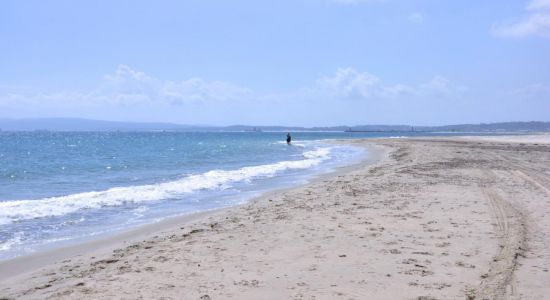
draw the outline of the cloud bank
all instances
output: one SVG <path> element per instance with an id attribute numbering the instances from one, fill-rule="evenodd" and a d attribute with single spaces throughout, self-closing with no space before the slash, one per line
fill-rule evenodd
<path id="1" fill-rule="evenodd" d="M 550 38 L 550 0 L 532 0 L 526 7 L 527 15 L 521 19 L 516 21 L 498 25 L 493 27 L 492 32 L 495 36 L 507 38 L 521 38 L 533 36 L 546 38 Z"/>
<path id="2" fill-rule="evenodd" d="M 466 91 L 467 87 L 462 87 L 454 84 L 448 79 L 442 76 L 435 76 L 429 81 L 419 85 L 395 84 L 385 84 L 376 76 L 367 72 L 361 72 L 352 68 L 339 68 L 334 75 L 320 78 L 316 80 L 315 85 L 308 91 L 319 96 L 326 96 L 343 99 L 368 99 L 372 100 L 379 99 L 394 99 L 404 97 L 446 97 L 457 96 Z"/>
<path id="3" fill-rule="evenodd" d="M 179 81 L 162 80 L 150 76 L 143 72 L 135 70 L 126 65 L 119 65 L 114 73 L 105 75 L 97 88 L 89 91 L 65 91 L 47 94 L 41 93 L 8 92 L 0 94 L 0 104 L 25 105 L 41 105 L 48 104 L 54 106 L 75 105 L 84 107 L 99 106 L 160 105 L 179 105 L 187 103 L 198 102 L 242 101 L 252 99 L 254 95 L 253 91 L 247 88 L 224 81 L 208 81 L 197 77 Z"/>
<path id="4" fill-rule="evenodd" d="M 141 71 L 137 71 L 126 65 L 119 65 L 113 73 L 105 75 L 97 88 L 89 91 L 65 91 L 50 93 L 0 92 L 0 104 L 7 105 L 39 105 L 62 106 L 70 105 L 86 107 L 151 105 L 176 106 L 191 103 L 204 103 L 213 104 L 225 102 L 231 103 L 256 101 L 266 101 L 303 98 L 348 99 L 384 99 L 416 96 L 429 97 L 435 96 L 446 97 L 458 95 L 466 89 L 454 84 L 448 79 L 442 76 L 435 76 L 429 81 L 419 85 L 397 84 L 386 84 L 378 77 L 368 72 L 359 71 L 353 68 L 338 68 L 334 74 L 316 79 L 312 84 L 297 91 L 284 94 L 271 94 L 261 95 L 246 87 L 223 81 L 211 81 L 196 77 L 178 81 L 164 80 L 153 77 Z"/>
<path id="5" fill-rule="evenodd" d="M 190 78 L 185 80 L 179 81 L 160 80 L 149 76 L 142 72 L 134 70 L 125 65 L 119 65 L 115 73 L 104 76 L 104 92 L 118 97 L 144 99 L 151 102 L 162 102 L 172 104 L 180 104 L 191 101 L 221 101 L 244 100 L 252 98 L 254 93 L 250 89 L 227 82 L 221 81 L 209 81 L 199 78 Z"/>
<path id="6" fill-rule="evenodd" d="M 362 119 L 367 112 L 396 110 L 407 115 L 411 114 L 405 107 L 418 107 L 461 102 L 456 100 L 464 96 L 467 89 L 442 76 L 435 76 L 426 81 L 414 84 L 406 83 L 388 83 L 374 74 L 349 67 L 341 68 L 330 74 L 313 79 L 311 83 L 287 92 L 259 93 L 250 88 L 223 81 L 209 80 L 196 77 L 180 80 L 167 80 L 158 78 L 124 65 L 119 65 L 114 71 L 102 77 L 96 88 L 82 91 L 63 91 L 52 93 L 31 92 L 19 89 L 10 90 L 0 86 L 0 117 L 17 118 L 40 117 L 82 117 L 117 120 L 166 121 L 199 124 L 212 124 L 242 122 L 259 124 L 263 122 L 288 123 L 303 122 L 306 115 L 309 122 L 326 123 L 327 114 L 353 117 Z M 280 114 L 274 113 L 282 108 L 291 108 Z"/>

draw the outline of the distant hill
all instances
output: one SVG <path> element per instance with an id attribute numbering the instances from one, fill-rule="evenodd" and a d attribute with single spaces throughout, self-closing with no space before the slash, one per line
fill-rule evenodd
<path id="1" fill-rule="evenodd" d="M 225 132 L 230 131 L 234 132 L 251 131 L 338 131 L 363 132 L 413 131 L 438 132 L 550 132 L 550 122 L 514 122 L 448 125 L 440 126 L 383 125 L 334 126 L 328 127 L 270 126 L 233 125 L 229 126 L 202 126 L 167 123 L 125 122 L 108 121 L 73 118 L 40 118 L 38 119 L 0 119 L 0 129 L 4 131 L 34 131 L 38 130 L 59 131 L 178 131 Z"/>
<path id="2" fill-rule="evenodd" d="M 0 119 L 0 129 L 7 131 L 33 131 L 38 130 L 61 131 L 144 131 L 167 130 L 184 130 L 190 127 L 190 126 L 167 123 L 126 122 L 107 121 L 75 118 L 40 118 L 36 119 Z"/>
<path id="3" fill-rule="evenodd" d="M 430 126 L 421 127 L 417 127 L 418 130 L 431 131 L 446 131 L 469 132 L 499 132 L 522 131 L 550 131 L 550 122 L 537 122 L 534 121 L 530 122 L 509 122 L 481 124 L 471 124 L 451 125 L 430 127 Z"/>

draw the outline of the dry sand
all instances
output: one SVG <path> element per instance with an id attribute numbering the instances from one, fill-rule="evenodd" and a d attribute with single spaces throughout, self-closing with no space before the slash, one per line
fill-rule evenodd
<path id="1" fill-rule="evenodd" d="M 515 143 L 538 144 L 550 144 L 550 134 L 538 134 L 536 135 L 511 135 L 505 136 L 507 135 L 499 136 L 473 136 L 457 137 L 459 138 L 474 141 L 472 140 L 479 141 L 489 141 L 503 143 Z"/>
<path id="2" fill-rule="evenodd" d="M 305 186 L 266 195 L 247 204 L 177 223 L 132 237 L 128 236 L 81 253 L 41 267 L 36 262 L 19 269 L 11 262 L 0 264 L 0 297 L 29 299 L 154 298 L 177 299 L 524 299 L 550 299 L 550 145 L 527 139 L 515 144 L 502 137 L 488 140 L 473 138 L 434 138 L 357 140 L 350 143 L 370 147 L 384 147 L 386 155 L 376 164 L 364 163 Z M 12 267 L 15 275 L 8 276 Z M 16 265 L 24 265 L 23 258 Z"/>

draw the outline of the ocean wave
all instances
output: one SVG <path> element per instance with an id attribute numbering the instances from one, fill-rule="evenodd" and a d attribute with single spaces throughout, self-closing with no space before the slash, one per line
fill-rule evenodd
<path id="1" fill-rule="evenodd" d="M 6 241 L 2 242 L 0 242 L 0 251 L 4 251 L 8 250 L 13 247 L 13 246 L 22 244 L 23 234 L 22 232 L 18 232 L 14 234 L 12 238 Z"/>
<path id="2" fill-rule="evenodd" d="M 60 216 L 87 209 L 98 209 L 102 207 L 123 206 L 121 205 L 172 199 L 201 190 L 227 189 L 232 187 L 233 182 L 249 182 L 255 178 L 272 177 L 281 172 L 288 170 L 305 169 L 313 167 L 330 158 L 330 148 L 318 148 L 302 153 L 305 159 L 292 161 L 282 161 L 270 164 L 245 167 L 235 170 L 212 170 L 205 173 L 187 176 L 178 180 L 155 184 L 125 187 L 117 187 L 102 191 L 94 191 L 34 200 L 17 200 L 0 202 L 0 225 L 38 218 Z"/>

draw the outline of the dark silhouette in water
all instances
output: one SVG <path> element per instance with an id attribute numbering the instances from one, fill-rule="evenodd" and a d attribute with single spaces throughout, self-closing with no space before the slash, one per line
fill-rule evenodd
<path id="1" fill-rule="evenodd" d="M 291 142 L 291 138 L 292 140 L 290 133 L 287 133 L 287 137 L 286 140 L 287 144 L 290 144 Z"/>

